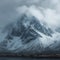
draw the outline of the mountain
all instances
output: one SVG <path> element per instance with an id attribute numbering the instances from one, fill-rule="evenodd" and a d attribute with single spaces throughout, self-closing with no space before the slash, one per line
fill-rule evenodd
<path id="1" fill-rule="evenodd" d="M 6 34 L 7 34 L 4 38 L 4 39 L 0 44 L 0 46 L 5 47 L 3 48 L 9 49 L 7 50 L 15 53 L 19 53 L 17 52 L 24 54 L 25 53 L 29 53 L 29 51 L 31 55 L 31 53 L 36 54 L 34 53 L 38 54 L 36 53 L 41 53 L 45 48 L 51 44 L 50 41 L 52 41 L 52 39 L 51 39 L 53 36 L 54 32 L 51 28 L 44 24 L 48 24 L 45 22 L 43 24 L 42 20 L 39 19 L 33 14 L 32 13 L 30 10 L 25 11 L 21 16 L 20 16 L 18 20 L 10 24 L 9 24 L 4 28 L 3 33 Z M 48 41 L 49 40 L 49 43 Z"/>

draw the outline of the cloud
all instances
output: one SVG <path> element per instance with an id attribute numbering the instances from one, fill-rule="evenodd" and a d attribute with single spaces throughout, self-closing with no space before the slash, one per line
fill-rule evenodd
<path id="1" fill-rule="evenodd" d="M 56 11 L 52 9 L 49 9 L 49 8 L 45 10 L 44 9 L 45 17 L 44 19 L 48 24 L 49 25 L 53 28 L 55 28 L 59 27 L 60 23 L 59 25 L 60 19 L 60 14 L 56 13 Z"/>
<path id="2" fill-rule="evenodd" d="M 52 0 L 51 2 L 54 7 L 52 8 L 55 8 L 59 14 L 60 10 L 60 0 Z"/>
<path id="3" fill-rule="evenodd" d="M 52 25 L 54 24 L 55 25 L 58 26 L 60 21 L 60 17 L 59 16 L 60 16 L 60 13 L 59 12 L 60 12 L 60 0 L 0 0 L 0 26 L 5 26 L 7 23 L 9 23 L 15 20 L 15 19 L 18 18 L 19 13 L 23 12 L 25 10 L 26 6 L 31 6 L 31 5 L 34 5 L 38 7 L 42 7 L 44 11 L 43 13 L 45 14 L 45 20 L 46 20 L 46 22 L 48 22 L 49 24 L 52 24 Z M 22 8 L 21 11 L 19 7 L 25 6 L 25 7 Z M 19 13 L 16 11 L 17 10 L 19 11 Z M 20 11 L 19 10 L 20 10 Z M 38 15 L 37 15 L 38 16 Z"/>
<path id="4" fill-rule="evenodd" d="M 21 13 L 21 9 L 23 13 L 24 12 L 25 12 L 29 10 L 29 12 L 39 20 L 43 22 L 46 22 L 49 27 L 53 29 L 57 29 L 55 28 L 59 27 L 60 23 L 59 24 L 60 20 L 60 14 L 57 13 L 56 10 L 49 8 L 45 8 L 38 6 L 32 5 L 28 7 L 28 6 L 25 5 L 17 8 L 18 13 L 22 14 Z"/>
<path id="5" fill-rule="evenodd" d="M 0 0 L 0 27 L 4 27 L 4 26 L 18 18 L 18 14 L 19 15 L 16 10 L 17 8 L 23 5 L 30 5 L 36 3 L 38 3 L 39 0 Z M 22 13 L 22 10 L 21 11 Z"/>

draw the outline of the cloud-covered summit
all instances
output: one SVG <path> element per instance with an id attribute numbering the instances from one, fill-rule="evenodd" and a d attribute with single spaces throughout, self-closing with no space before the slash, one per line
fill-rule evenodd
<path id="1" fill-rule="evenodd" d="M 47 14 L 45 16 L 46 16 L 46 20 L 48 20 L 49 19 L 52 20 L 51 23 L 53 24 L 52 22 L 54 21 L 54 23 L 56 23 L 56 21 L 60 22 L 60 17 L 59 16 L 60 16 L 60 13 L 59 12 L 60 12 L 60 8 L 59 7 L 60 7 L 60 0 L 0 0 L 0 27 L 4 27 L 7 23 L 9 23 L 15 20 L 16 18 L 18 18 L 19 15 L 16 10 L 18 7 L 21 7 L 21 6 L 31 6 L 32 5 L 38 6 L 46 9 L 44 9 L 45 13 Z M 23 10 L 20 10 L 21 13 Z M 57 23 L 57 25 L 60 23 Z M 50 12 L 50 13 L 47 13 Z M 55 12 L 55 11 L 57 11 Z M 47 16 L 47 15 L 49 15 Z M 49 17 L 47 18 L 47 17 Z M 25 8 L 24 8 L 25 9 Z M 3 17 L 4 17 L 4 18 Z M 56 24 L 55 25 L 56 25 Z"/>
<path id="2" fill-rule="evenodd" d="M 19 7 L 18 6 L 17 10 L 19 14 L 26 12 L 28 12 L 28 11 L 38 19 L 42 21 L 47 23 L 48 26 L 54 29 L 57 29 L 55 28 L 59 27 L 60 17 L 58 16 L 60 16 L 57 12 L 56 10 L 48 8 L 45 8 L 38 6 L 33 5 L 29 6 L 25 6 L 27 5 Z M 22 13 L 21 11 L 22 9 Z"/>

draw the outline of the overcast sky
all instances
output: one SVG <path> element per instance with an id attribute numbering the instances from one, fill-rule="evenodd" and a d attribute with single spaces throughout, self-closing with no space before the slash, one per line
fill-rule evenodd
<path id="1" fill-rule="evenodd" d="M 25 5 L 29 6 L 34 5 L 39 6 L 45 8 L 52 9 L 53 11 L 56 10 L 57 14 L 53 13 L 55 14 L 54 18 L 56 16 L 60 16 L 60 0 L 0 0 L 0 27 L 3 27 L 7 24 L 17 19 L 19 15 L 18 11 L 17 13 L 17 8 L 22 6 Z M 49 11 L 48 10 L 48 12 L 49 12 Z"/>

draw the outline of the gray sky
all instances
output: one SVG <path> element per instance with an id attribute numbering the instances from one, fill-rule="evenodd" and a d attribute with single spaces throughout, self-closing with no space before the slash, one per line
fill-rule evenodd
<path id="1" fill-rule="evenodd" d="M 28 6 L 32 5 L 36 5 L 41 6 L 45 8 L 53 8 L 51 9 L 55 8 L 55 10 L 57 6 L 57 9 L 58 11 L 60 6 L 59 4 L 59 0 L 0 0 L 0 27 L 3 27 L 7 24 L 13 21 L 18 18 L 18 14 L 19 15 L 17 11 L 16 10 L 17 8 L 23 5 L 28 5 Z M 56 6 L 55 6 L 55 5 L 56 5 Z"/>

